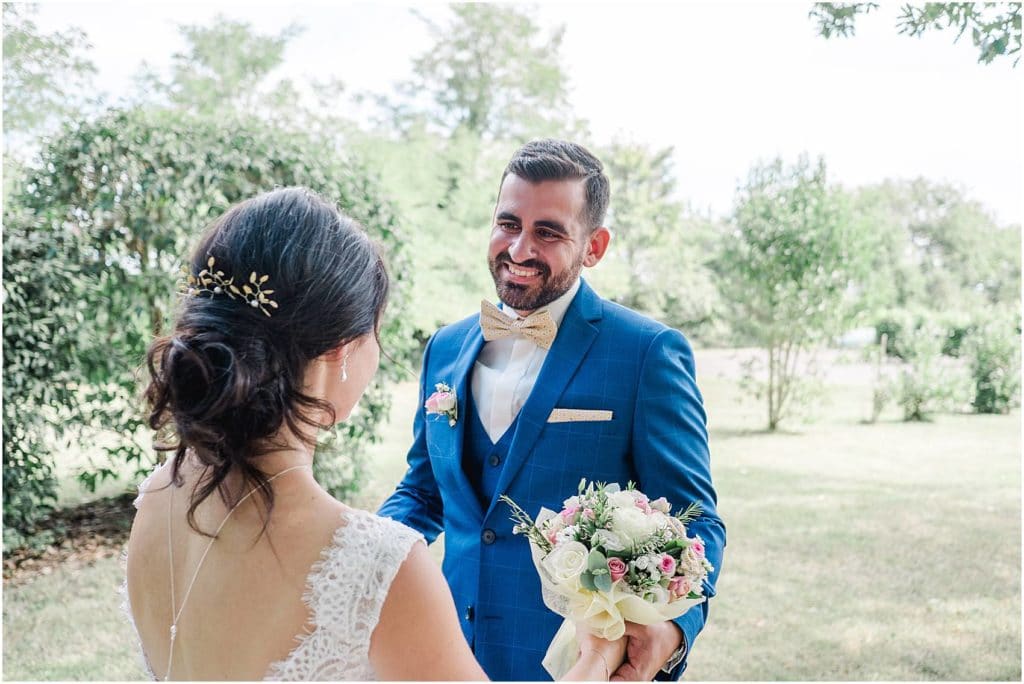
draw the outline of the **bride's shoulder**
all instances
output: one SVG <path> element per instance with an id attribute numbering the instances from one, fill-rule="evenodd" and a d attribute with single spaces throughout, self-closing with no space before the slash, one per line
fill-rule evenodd
<path id="1" fill-rule="evenodd" d="M 400 522 L 363 510 L 339 504 L 338 513 L 339 524 L 335 531 L 331 546 L 338 549 L 346 550 L 363 549 L 375 555 L 388 554 L 390 549 L 407 550 L 418 540 L 423 539 L 422 535 Z"/>

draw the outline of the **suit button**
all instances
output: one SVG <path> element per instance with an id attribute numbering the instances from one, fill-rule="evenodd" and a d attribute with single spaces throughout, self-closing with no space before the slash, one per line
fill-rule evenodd
<path id="1" fill-rule="evenodd" d="M 474 617 L 474 611 L 473 606 L 468 606 L 465 611 L 464 619 L 468 621 L 472 621 Z"/>
<path id="2" fill-rule="evenodd" d="M 491 544 L 496 540 L 496 535 L 494 531 L 490 529 L 485 529 L 482 534 L 481 537 L 484 544 Z"/>
<path id="3" fill-rule="evenodd" d="M 492 454 L 489 459 L 489 462 L 491 466 L 495 467 L 499 465 L 501 461 L 501 457 L 496 454 Z"/>

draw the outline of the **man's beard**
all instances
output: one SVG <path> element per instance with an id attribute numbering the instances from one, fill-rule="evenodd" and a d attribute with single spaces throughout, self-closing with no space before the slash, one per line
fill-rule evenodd
<path id="1" fill-rule="evenodd" d="M 489 261 L 489 266 L 499 299 L 507 306 L 517 311 L 534 311 L 553 302 L 571 289 L 582 269 L 585 253 L 581 251 L 577 262 L 557 276 L 553 276 L 546 264 L 536 260 L 528 260 L 519 264 L 514 264 L 507 251 Z M 503 263 L 510 263 L 526 268 L 534 269 L 540 272 L 541 282 L 539 286 L 529 287 L 504 281 L 501 277 Z"/>

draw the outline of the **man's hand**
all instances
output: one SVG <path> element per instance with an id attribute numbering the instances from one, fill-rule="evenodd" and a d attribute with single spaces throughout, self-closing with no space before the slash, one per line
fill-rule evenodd
<path id="1" fill-rule="evenodd" d="M 625 636 L 627 636 L 626 659 L 618 669 L 611 676 L 610 681 L 651 681 L 673 653 L 678 649 L 682 642 L 682 631 L 674 622 L 668 621 L 645 626 L 634 623 L 626 622 Z"/>

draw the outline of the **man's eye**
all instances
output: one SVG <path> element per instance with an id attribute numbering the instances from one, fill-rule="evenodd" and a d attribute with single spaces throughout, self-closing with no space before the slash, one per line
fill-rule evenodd
<path id="1" fill-rule="evenodd" d="M 518 225 L 513 223 L 507 222 L 501 222 L 497 224 L 499 228 L 507 232 L 511 232 L 516 231 L 519 229 Z"/>
<path id="2" fill-rule="evenodd" d="M 552 231 L 546 230 L 538 231 L 538 235 L 545 240 L 554 240 L 559 238 L 560 236 L 559 234 Z"/>

